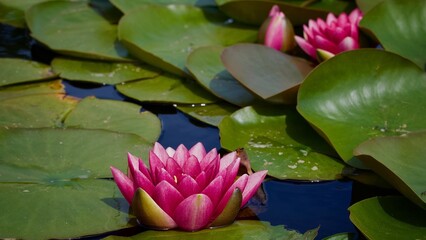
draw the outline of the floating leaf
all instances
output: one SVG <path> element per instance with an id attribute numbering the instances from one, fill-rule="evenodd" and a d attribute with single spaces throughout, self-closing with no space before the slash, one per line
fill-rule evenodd
<path id="1" fill-rule="evenodd" d="M 222 147 L 232 151 L 243 146 L 246 151 L 252 167 L 255 171 L 266 169 L 268 170 L 268 175 L 281 179 L 314 180 L 330 180 L 339 178 L 344 166 L 341 162 L 325 154 L 334 154 L 328 145 L 304 120 L 294 109 L 282 107 L 278 108 L 273 106 L 259 106 L 257 107 L 246 107 L 237 111 L 230 116 L 223 119 L 219 126 Z"/>
<path id="2" fill-rule="evenodd" d="M 426 161 L 423 160 L 426 153 L 426 131 L 421 132 L 415 132 L 399 137 L 384 137 L 371 139 L 361 144 L 355 149 L 354 154 L 359 158 L 369 167 L 385 179 L 408 198 L 415 203 L 426 210 L 426 177 Z"/>
<path id="3" fill-rule="evenodd" d="M 3 87 L 0 88 L 0 100 L 29 95 L 42 94 L 65 94 L 65 89 L 63 84 L 61 80 L 54 80 L 56 81 L 44 82 L 39 82 L 28 84 L 17 85 L 13 86 Z"/>
<path id="4" fill-rule="evenodd" d="M 25 11 L 30 7 L 35 4 L 47 1 L 49 0 L 27 0 L 23 1 L 9 0 L 0 0 L 0 22 L 6 24 L 8 24 L 12 26 L 20 28 L 24 28 L 26 26 L 25 17 Z"/>
<path id="5" fill-rule="evenodd" d="M 229 45 L 241 42 L 251 42 L 255 40 L 257 35 L 257 29 L 253 29 L 228 21 L 228 18 L 214 8 L 206 8 L 202 9 L 189 5 L 154 5 L 148 4 L 142 6 L 136 10 L 126 14 L 121 20 L 119 24 L 119 36 L 120 40 L 134 56 L 145 62 L 181 76 L 186 76 L 185 67 L 185 61 L 192 50 L 202 46 L 211 45 Z"/>
<path id="6" fill-rule="evenodd" d="M 259 25 L 267 18 L 269 12 L 273 5 L 278 5 L 280 8 L 291 21 L 295 25 L 299 25 L 307 23 L 311 19 L 321 18 L 325 19 L 329 12 L 339 13 L 354 8 L 353 4 L 349 1 L 331 0 L 308 1 L 304 0 L 279 1 L 253 0 L 216 0 L 218 7 L 230 17 L 244 23 Z"/>
<path id="7" fill-rule="evenodd" d="M 380 3 L 388 0 L 356 0 L 357 5 L 364 14 L 365 14 L 370 10 Z"/>
<path id="8" fill-rule="evenodd" d="M 73 109 L 77 102 L 76 98 L 68 97 L 62 94 L 42 94 L 40 95 L 29 95 L 7 99 L 0 101 L 0 125 L 5 128 L 15 128 L 17 127 L 26 128 L 55 127 L 59 127 L 67 114 Z"/>
<path id="9" fill-rule="evenodd" d="M 394 0 L 392 1 L 384 1 L 383 3 L 379 4 L 365 15 L 360 23 L 360 26 L 366 28 L 374 34 L 386 50 L 394 52 L 403 56 L 413 61 L 421 67 L 421 68 L 426 69 L 426 28 L 418 26 L 422 23 L 426 21 L 426 3 L 422 0 L 413 0 L 409 1 L 399 0 Z"/>
<path id="10" fill-rule="evenodd" d="M 120 101 L 108 100 L 102 100 L 91 97 L 89 97 L 82 100 L 66 118 L 64 124 L 65 127 L 73 127 L 89 129 L 102 129 L 124 133 L 132 133 L 140 136 L 150 142 L 154 142 L 158 140 L 161 132 L 161 124 L 159 119 L 153 114 L 147 111 L 141 112 L 141 106 L 134 104 Z"/>
<path id="11" fill-rule="evenodd" d="M 128 81 L 155 77 L 160 74 L 159 70 L 150 66 L 145 64 L 108 62 L 95 61 L 76 59 L 55 58 L 52 62 L 52 67 L 55 72 L 60 74 L 61 78 L 64 78 L 68 80 L 85 81 L 112 85 Z"/>
<path id="12" fill-rule="evenodd" d="M 181 111 L 189 115 L 198 120 L 203 122 L 217 127 L 223 118 L 231 114 L 239 108 L 230 104 L 222 103 L 212 104 L 208 104 L 204 106 L 192 106 L 178 105 L 177 108 Z"/>
<path id="13" fill-rule="evenodd" d="M 117 26 L 112 24 L 106 19 L 95 9 L 90 7 L 87 2 L 53 1 L 49 1 L 31 7 L 26 13 L 27 23 L 33 37 L 46 45 L 53 50 L 65 55 L 94 59 L 113 60 L 127 60 L 127 51 L 117 40 Z"/>
<path id="14" fill-rule="evenodd" d="M 359 160 L 353 157 L 353 149 L 361 143 L 373 137 L 400 135 L 412 131 L 425 129 L 426 123 L 423 113 L 426 108 L 426 74 L 410 61 L 395 54 L 381 50 L 371 49 L 364 49 L 342 53 L 324 62 L 314 69 L 301 85 L 299 91 L 297 108 L 303 117 L 309 121 L 333 146 L 344 161 L 355 167 L 366 168 Z"/>
<path id="15" fill-rule="evenodd" d="M 250 105 L 261 99 L 249 91 L 238 82 L 224 67 L 220 57 L 224 47 L 218 46 L 209 46 L 207 47 L 200 47 L 193 51 L 188 57 L 186 64 L 186 66 L 191 73 L 200 84 L 218 97 L 238 106 L 245 106 Z"/>
<path id="16" fill-rule="evenodd" d="M 335 234 L 331 236 L 321 239 L 323 240 L 355 240 L 356 238 L 355 239 L 355 234 L 353 233 L 337 233 L 339 234 Z"/>
<path id="17" fill-rule="evenodd" d="M 49 79 L 53 78 L 57 75 L 52 72 L 50 66 L 37 62 L 29 60 L 14 58 L 0 58 L 0 86 L 2 86 L 19 83 Z"/>
<path id="18" fill-rule="evenodd" d="M 120 197 L 120 193 L 113 181 L 105 180 L 85 180 L 81 181 L 75 180 L 58 182 L 48 184 L 20 184 L 14 183 L 6 184 L 4 183 L 0 184 L 0 208 L 2 213 L 0 217 L 0 233 L 3 238 L 30 239 L 64 239 L 77 238 L 81 236 L 97 234 L 130 227 L 135 225 L 135 221 L 129 223 L 128 205 L 126 201 Z"/>
<path id="19" fill-rule="evenodd" d="M 238 44 L 225 49 L 222 54 L 222 61 L 228 71 L 239 81 L 246 87 L 264 99 L 273 102 L 288 104 L 292 104 L 296 103 L 297 91 L 300 84 L 304 78 L 313 68 L 310 63 L 299 58 L 284 54 L 271 48 L 258 44 Z"/>
<path id="20" fill-rule="evenodd" d="M 237 240 L 262 239 L 281 239 L 304 240 L 313 240 L 316 236 L 319 228 L 310 230 L 303 234 L 297 232 L 297 231 L 285 229 L 282 225 L 277 226 L 273 226 L 268 222 L 249 220 L 235 221 L 231 226 L 212 229 L 207 229 L 195 232 L 187 232 L 171 230 L 167 231 L 146 231 L 134 236 L 128 237 L 120 237 L 112 236 L 105 238 L 109 240 L 118 239 L 140 239 L 147 240 L 154 239 L 159 240 L 163 239 L 172 240 L 177 239 L 196 240 L 200 239 L 209 240 L 224 238 L 222 239 Z"/>
<path id="21" fill-rule="evenodd" d="M 136 8 L 137 8 L 145 4 L 166 4 L 164 5 L 171 4 L 189 4 L 197 6 L 216 6 L 216 4 L 214 0 L 134 0 L 130 1 L 124 0 L 110 0 L 112 4 L 113 4 L 123 12 L 126 13 L 130 12 Z"/>
<path id="22" fill-rule="evenodd" d="M 116 86 L 117 90 L 121 93 L 131 98 L 144 102 L 165 102 L 190 104 L 193 103 L 211 103 L 217 100 L 214 96 L 193 81 L 180 78 L 173 75 L 165 74 L 155 78 L 136 81 L 129 83 L 121 84 Z"/>
<path id="23" fill-rule="evenodd" d="M 368 239 L 375 240 L 387 239 L 388 240 L 411 239 L 424 239 L 426 235 L 426 212 L 405 198 L 404 197 L 393 197 L 376 197 L 364 200 L 353 205 L 349 208 L 351 220 L 354 224 Z"/>

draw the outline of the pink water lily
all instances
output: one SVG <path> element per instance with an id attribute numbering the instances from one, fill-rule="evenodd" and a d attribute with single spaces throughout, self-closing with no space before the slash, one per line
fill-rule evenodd
<path id="1" fill-rule="evenodd" d="M 320 61 L 325 60 L 341 52 L 359 48 L 359 23 L 362 18 L 362 13 L 359 9 L 355 9 L 348 15 L 344 12 L 337 17 L 331 13 L 328 14 L 326 21 L 319 19 L 316 21 L 310 20 L 307 27 L 306 25 L 303 26 L 304 32 L 304 38 L 297 36 L 295 38 L 297 43 L 309 56 Z"/>
<path id="2" fill-rule="evenodd" d="M 233 222 L 239 211 L 256 192 L 266 175 L 268 171 L 260 171 L 249 175 L 245 174 L 236 179 L 237 174 L 240 164 L 240 159 L 234 151 L 221 158 L 215 148 L 207 153 L 203 145 L 199 142 L 189 150 L 181 144 L 176 150 L 169 148 L 165 149 L 160 143 L 156 143 L 149 154 L 149 167 L 140 159 L 128 153 L 128 171 L 127 175 L 116 168 L 111 166 L 112 174 L 117 185 L 124 197 L 132 206 L 133 211 L 141 224 L 156 229 L 169 229 L 178 228 L 189 231 L 194 231 L 205 228 L 226 225 Z"/>
<path id="3" fill-rule="evenodd" d="M 279 6 L 275 4 L 270 10 L 268 18 L 263 22 L 259 31 L 259 42 L 264 44 L 264 45 L 277 50 L 280 51 L 286 52 L 294 48 L 296 44 L 294 37 L 295 36 L 293 27 L 290 21 L 286 18 L 284 13 L 280 11 Z"/>

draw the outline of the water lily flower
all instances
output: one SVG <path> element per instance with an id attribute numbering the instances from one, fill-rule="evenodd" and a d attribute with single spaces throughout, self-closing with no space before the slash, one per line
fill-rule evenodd
<path id="1" fill-rule="evenodd" d="M 216 149 L 213 149 L 207 153 L 202 143 L 198 143 L 189 150 L 183 145 L 178 146 L 177 150 L 170 148 L 165 149 L 160 143 L 155 143 L 149 154 L 149 167 L 140 159 L 128 153 L 128 171 L 127 175 L 114 167 L 111 168 L 114 179 L 122 194 L 132 207 L 134 213 L 142 225 L 163 230 L 177 228 L 188 231 L 196 231 L 204 228 L 221 226 L 231 224 L 240 210 L 256 192 L 266 175 L 268 171 L 260 171 L 249 175 L 245 174 L 236 179 L 237 173 L 241 162 L 236 152 L 232 152 L 221 158 Z"/>
<path id="2" fill-rule="evenodd" d="M 305 52 L 314 59 L 321 61 L 325 60 L 341 52 L 359 48 L 359 23 L 362 18 L 362 13 L 357 7 L 348 15 L 344 12 L 337 17 L 333 14 L 329 13 L 325 21 L 321 19 L 317 19 L 317 21 L 310 20 L 307 25 L 309 26 L 303 25 L 304 33 L 304 38 L 297 36 L 295 38 L 297 43 L 301 48 Z"/>
<path id="3" fill-rule="evenodd" d="M 293 27 L 290 21 L 286 18 L 284 13 L 280 11 L 279 7 L 275 4 L 271 9 L 268 17 L 261 26 L 259 33 L 259 42 L 267 46 L 280 51 L 286 52 L 293 49 L 296 45 L 294 37 L 295 36 Z"/>

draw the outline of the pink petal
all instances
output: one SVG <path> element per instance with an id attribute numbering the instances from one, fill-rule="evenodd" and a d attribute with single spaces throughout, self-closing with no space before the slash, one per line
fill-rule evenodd
<path id="1" fill-rule="evenodd" d="M 218 173 L 219 169 L 220 161 L 220 157 L 218 154 L 216 157 L 216 160 L 210 162 L 208 166 L 206 167 L 204 171 L 206 174 L 207 181 L 208 180 L 210 180 L 216 177 Z"/>
<path id="2" fill-rule="evenodd" d="M 226 170 L 226 175 L 224 179 L 224 187 L 227 188 L 232 184 L 234 183 L 240 166 L 240 158 L 237 158 Z"/>
<path id="3" fill-rule="evenodd" d="M 280 9 L 278 5 L 274 5 L 271 9 L 269 13 L 269 17 L 271 17 L 275 16 L 280 13 Z"/>
<path id="4" fill-rule="evenodd" d="M 185 198 L 193 194 L 201 192 L 201 190 L 198 184 L 192 177 L 188 175 L 184 175 L 184 176 L 179 183 L 178 181 L 177 188 L 184 198 Z"/>
<path id="5" fill-rule="evenodd" d="M 157 169 L 155 173 L 156 173 L 156 178 L 155 176 L 156 182 L 157 184 L 161 182 L 162 181 L 166 181 L 170 183 L 171 185 L 176 186 L 176 180 L 173 175 L 172 177 L 166 169 L 162 168 L 163 169 Z"/>
<path id="6" fill-rule="evenodd" d="M 134 177 L 133 177 L 136 171 L 138 174 L 142 174 L 150 181 L 152 181 L 151 176 L 146 166 L 141 159 L 136 157 L 133 155 L 129 153 L 128 154 L 128 167 L 129 167 L 128 171 L 128 175 L 130 179 L 134 179 Z"/>
<path id="7" fill-rule="evenodd" d="M 338 16 L 337 21 L 338 25 L 342 26 L 343 25 L 344 25 L 349 22 L 349 19 L 346 13 L 342 13 Z"/>
<path id="8" fill-rule="evenodd" d="M 117 185 L 120 191 L 124 197 L 128 202 L 130 205 L 132 202 L 133 197 L 135 190 L 134 185 L 130 178 L 129 178 L 122 172 L 116 168 L 111 166 L 110 168 L 115 182 Z"/>
<path id="9" fill-rule="evenodd" d="M 284 25 L 284 15 L 283 13 L 279 13 L 279 14 L 271 18 L 271 20 L 267 28 L 265 35 L 264 45 L 277 50 L 280 51 L 282 47 L 283 43 L 284 32 L 284 28 L 283 23 Z"/>
<path id="10" fill-rule="evenodd" d="M 304 37 L 308 42 L 314 39 L 314 36 L 311 30 L 312 29 L 310 29 L 305 25 L 303 25 L 304 33 Z"/>
<path id="11" fill-rule="evenodd" d="M 330 13 L 327 15 L 326 21 L 327 25 L 331 25 L 332 23 L 337 21 L 337 20 L 334 14 Z"/>
<path id="12" fill-rule="evenodd" d="M 264 179 L 267 174 L 267 170 L 263 170 L 250 175 L 248 178 L 247 184 L 246 184 L 244 189 L 242 191 L 242 196 L 243 198 L 241 206 L 242 207 L 246 204 L 251 197 L 255 194 L 262 183 Z"/>
<path id="13" fill-rule="evenodd" d="M 147 192 L 151 197 L 154 189 L 154 186 L 151 180 L 149 179 L 143 174 L 138 170 L 136 170 L 133 174 L 134 179 L 133 184 L 134 182 L 134 189 L 141 188 Z"/>
<path id="14" fill-rule="evenodd" d="M 322 33 L 325 29 L 329 27 L 327 23 L 322 19 L 318 19 L 316 23 L 317 27 L 313 33 L 314 35 L 318 34 L 322 34 Z"/>
<path id="15" fill-rule="evenodd" d="M 206 169 L 206 168 L 210 163 L 212 161 L 218 161 L 218 156 L 216 148 L 214 148 L 209 152 L 208 152 L 200 162 L 201 169 Z"/>
<path id="16" fill-rule="evenodd" d="M 315 47 L 317 48 L 326 50 L 332 53 L 336 54 L 339 52 L 336 44 L 335 44 L 329 40 L 323 37 L 317 35 L 316 37 L 315 35 Z"/>
<path id="17" fill-rule="evenodd" d="M 178 204 L 184 200 L 184 198 L 179 192 L 176 188 L 166 181 L 161 181 L 155 188 L 152 195 L 150 194 L 154 200 L 168 215 L 172 216 Z"/>
<path id="18" fill-rule="evenodd" d="M 162 160 L 156 155 L 154 151 L 151 150 L 149 153 L 149 161 L 151 172 L 152 175 L 156 170 L 156 169 L 160 169 L 165 167 Z M 167 159 L 166 160 L 165 158 L 164 163 L 166 163 Z"/>
<path id="19" fill-rule="evenodd" d="M 216 216 L 218 216 L 223 210 L 227 204 L 231 196 L 235 189 L 235 188 L 239 188 L 241 191 L 242 193 L 245 188 L 248 181 L 248 176 L 249 175 L 245 174 L 240 177 L 239 177 L 237 181 L 235 181 L 233 185 L 227 189 L 223 189 L 226 190 L 222 198 L 216 207 L 216 208 L 213 215 Z"/>
<path id="20" fill-rule="evenodd" d="M 236 152 L 237 151 L 232 151 L 234 152 L 229 153 L 223 157 L 221 158 L 220 162 L 220 166 L 219 171 L 221 171 L 227 168 L 230 164 L 234 162 L 238 156 Z"/>
<path id="21" fill-rule="evenodd" d="M 160 143 L 157 142 L 156 141 L 152 150 L 155 155 L 164 163 L 165 163 L 169 156 L 164 148 Z"/>
<path id="22" fill-rule="evenodd" d="M 338 46 L 339 52 L 348 51 L 346 50 L 351 50 L 359 48 L 358 44 L 354 39 L 350 37 L 346 37 L 342 42 L 340 42 Z"/>
<path id="23" fill-rule="evenodd" d="M 158 205 L 142 188 L 138 188 L 133 199 L 132 204 L 132 208 L 134 213 L 141 224 L 148 226 L 152 228 L 164 230 L 167 229 L 171 229 L 177 227 L 176 222 L 162 209 Z"/>
<path id="24" fill-rule="evenodd" d="M 177 207 L 174 214 L 174 219 L 179 227 L 184 230 L 190 231 L 194 231 L 199 230 L 205 227 L 209 222 L 213 212 L 213 206 L 212 202 L 207 195 L 203 194 L 195 194 L 190 196 L 181 202 Z"/>
<path id="25" fill-rule="evenodd" d="M 183 167 L 184 162 L 186 161 L 189 156 L 189 153 L 186 147 L 182 144 L 180 145 L 179 145 L 174 154 L 173 157 L 180 166 Z"/>
<path id="26" fill-rule="evenodd" d="M 195 156 L 191 155 L 192 156 L 189 156 L 183 164 L 182 168 L 183 172 L 184 173 L 189 175 L 194 178 L 201 172 L 201 168 L 200 164 L 198 160 Z"/>
<path id="27" fill-rule="evenodd" d="M 314 47 L 304 39 L 298 36 L 295 36 L 295 39 L 300 48 L 307 54 L 313 58 L 314 59 L 316 59 L 316 51 Z"/>
<path id="28" fill-rule="evenodd" d="M 360 20 L 362 19 L 362 15 L 363 15 L 361 11 L 359 11 L 361 10 L 357 8 L 355 9 L 350 13 L 348 19 L 349 17 L 349 21 L 353 24 L 358 25 Z"/>
<path id="29" fill-rule="evenodd" d="M 180 166 L 179 165 L 173 158 L 169 157 L 166 163 L 166 164 L 165 168 L 169 174 L 174 178 L 176 177 L 177 182 L 178 180 L 179 182 L 182 177 L 182 174 L 183 172 Z"/>
<path id="30" fill-rule="evenodd" d="M 198 184 L 201 190 L 204 189 L 209 182 L 207 180 L 207 176 L 205 172 L 201 172 L 198 176 L 196 176 L 195 180 Z"/>
<path id="31" fill-rule="evenodd" d="M 221 198 L 222 197 L 223 185 L 223 178 L 220 176 L 219 176 L 209 183 L 209 184 L 202 192 L 202 193 L 207 195 L 211 200 L 214 206 L 216 206 Z"/>
<path id="32" fill-rule="evenodd" d="M 190 155 L 191 155 L 195 156 L 198 160 L 200 163 L 206 155 L 206 151 L 203 144 L 200 142 L 199 142 L 193 146 L 189 151 Z"/>
<path id="33" fill-rule="evenodd" d="M 213 220 L 209 227 L 220 227 L 232 224 L 239 213 L 242 200 L 242 194 L 239 188 L 235 188 L 230 198 L 222 212 L 217 216 L 213 215 Z"/>
<path id="34" fill-rule="evenodd" d="M 166 150 L 167 153 L 169 157 L 173 157 L 175 153 L 175 149 L 174 149 L 170 147 L 169 146 Z"/>

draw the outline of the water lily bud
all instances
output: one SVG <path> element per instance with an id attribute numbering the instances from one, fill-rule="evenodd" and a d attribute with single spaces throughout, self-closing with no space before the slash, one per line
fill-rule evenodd
<path id="1" fill-rule="evenodd" d="M 359 9 L 355 9 L 348 15 L 344 12 L 337 17 L 331 13 L 328 14 L 326 21 L 322 19 L 317 19 L 317 21 L 310 20 L 307 25 L 303 25 L 304 33 L 304 38 L 297 36 L 295 38 L 297 43 L 301 48 L 305 52 L 314 59 L 318 60 L 320 62 L 328 59 L 341 52 L 359 48 L 359 23 L 362 18 L 362 13 Z"/>
<path id="2" fill-rule="evenodd" d="M 232 152 L 221 158 L 216 149 L 214 149 L 207 153 L 203 145 L 199 143 L 188 150 L 185 146 L 181 145 L 175 150 L 171 148 L 165 149 L 159 142 L 155 144 L 149 155 L 149 167 L 140 159 L 128 153 L 128 171 L 127 175 L 115 168 L 111 167 L 114 180 L 122 194 L 132 207 L 133 212 L 141 224 L 147 227 L 164 230 L 177 228 L 187 231 L 194 231 L 206 228 L 223 226 L 233 223 L 239 211 L 257 191 L 268 171 L 260 171 L 249 175 L 245 174 L 236 179 L 240 164 L 240 159 L 236 152 Z"/>
<path id="3" fill-rule="evenodd" d="M 294 37 L 295 36 L 293 27 L 290 21 L 286 18 L 284 13 L 280 11 L 279 7 L 275 4 L 270 11 L 268 18 L 264 21 L 259 31 L 259 42 L 267 46 L 275 49 L 281 51 L 286 52 L 292 50 L 296 45 Z"/>

